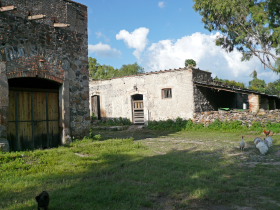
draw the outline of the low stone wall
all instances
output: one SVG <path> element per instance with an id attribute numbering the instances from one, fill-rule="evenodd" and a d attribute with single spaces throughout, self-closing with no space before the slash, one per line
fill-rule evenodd
<path id="1" fill-rule="evenodd" d="M 280 123 L 280 109 L 274 110 L 266 110 L 260 109 L 260 111 L 256 113 L 249 112 L 248 110 L 243 111 L 243 110 L 220 111 L 214 111 L 195 113 L 194 116 L 193 121 L 197 123 L 202 123 L 206 125 L 207 125 L 213 122 L 217 119 L 224 122 L 225 121 L 231 121 L 236 120 L 241 121 L 245 124 L 247 124 L 251 126 L 253 122 L 259 122 L 264 123 L 264 124 L 269 122 L 276 123 Z"/>

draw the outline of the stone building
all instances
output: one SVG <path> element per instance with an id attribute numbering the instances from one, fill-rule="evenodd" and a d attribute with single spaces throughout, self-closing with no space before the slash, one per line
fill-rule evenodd
<path id="1" fill-rule="evenodd" d="M 87 24 L 87 6 L 68 0 L 0 0 L 0 7 L 0 130 L 0 146 L 5 150 L 26 150 L 38 148 L 48 148 L 68 143 L 73 136 L 80 137 L 87 135 L 90 121 L 89 110 L 88 49 Z"/>
<path id="2" fill-rule="evenodd" d="M 134 124 L 143 123 L 153 120 L 160 120 L 175 119 L 178 117 L 186 119 L 193 119 L 195 113 L 217 110 L 221 108 L 240 109 L 250 109 L 251 112 L 257 112 L 260 108 L 267 109 L 273 109 L 280 108 L 280 100 L 275 96 L 271 96 L 254 91 L 233 86 L 228 86 L 221 83 L 214 82 L 211 76 L 211 73 L 197 69 L 180 68 L 176 69 L 148 73 L 137 75 L 98 81 L 90 80 L 90 100 L 91 114 L 98 118 L 118 118 L 120 117 L 130 119 Z"/>

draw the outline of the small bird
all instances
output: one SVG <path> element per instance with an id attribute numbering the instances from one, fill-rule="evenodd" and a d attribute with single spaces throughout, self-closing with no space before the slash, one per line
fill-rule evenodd
<path id="1" fill-rule="evenodd" d="M 272 145 L 273 139 L 271 136 L 269 136 L 265 138 L 264 141 L 267 145 L 269 147 L 273 146 Z"/>
<path id="2" fill-rule="evenodd" d="M 245 145 L 244 136 L 242 136 L 242 139 L 240 143 L 240 150 L 243 151 L 244 151 Z"/>
<path id="3" fill-rule="evenodd" d="M 263 131 L 266 136 L 266 137 L 270 135 L 271 131 L 269 130 L 265 130 Z"/>
<path id="4" fill-rule="evenodd" d="M 256 144 L 256 148 L 258 148 L 261 154 L 264 155 L 268 152 L 268 147 L 266 143 L 262 140 L 260 141 Z"/>
<path id="5" fill-rule="evenodd" d="M 262 139 L 258 137 L 257 136 L 254 140 L 254 144 L 257 145 L 260 141 L 261 143 Z"/>
<path id="6" fill-rule="evenodd" d="M 44 191 L 42 192 L 37 196 L 35 198 L 38 204 L 38 208 L 36 209 L 40 210 L 40 208 L 45 209 L 43 210 L 48 210 L 48 207 L 50 199 L 49 195 L 47 191 Z"/>

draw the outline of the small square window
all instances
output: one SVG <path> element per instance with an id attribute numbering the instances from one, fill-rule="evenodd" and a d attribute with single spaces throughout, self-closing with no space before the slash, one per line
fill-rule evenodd
<path id="1" fill-rule="evenodd" d="M 172 98 L 172 89 L 170 88 L 164 88 L 166 89 L 162 89 L 162 98 Z"/>

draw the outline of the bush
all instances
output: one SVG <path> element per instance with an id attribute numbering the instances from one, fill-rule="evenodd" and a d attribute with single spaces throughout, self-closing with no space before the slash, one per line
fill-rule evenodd
<path id="1" fill-rule="evenodd" d="M 169 119 L 165 121 L 162 120 L 158 121 L 149 121 L 148 126 L 149 129 L 158 130 L 171 130 L 175 131 L 186 130 L 192 130 L 201 128 L 204 125 L 200 124 L 196 124 L 191 121 L 193 120 L 185 120 L 181 118 L 178 117 L 176 120 L 173 120 Z"/>
<path id="2" fill-rule="evenodd" d="M 102 138 L 101 134 L 98 134 L 94 136 L 94 140 L 101 141 L 102 139 Z"/>
<path id="3" fill-rule="evenodd" d="M 207 126 L 205 126 L 201 123 L 194 123 L 191 119 L 187 120 L 185 120 L 181 118 L 177 118 L 176 120 L 156 121 L 149 121 L 148 126 L 149 129 L 158 130 L 170 130 L 174 131 L 187 130 L 209 130 L 218 131 L 216 130 L 225 131 L 232 131 L 234 132 L 238 130 L 244 130 L 242 131 L 251 130 L 261 132 L 265 129 L 267 130 L 271 130 L 275 133 L 276 132 L 280 132 L 280 123 L 271 123 L 263 124 L 260 122 L 253 122 L 252 126 L 250 127 L 246 124 L 241 121 L 235 120 L 237 121 L 227 121 L 223 122 L 217 119 L 212 123 Z"/>
<path id="4" fill-rule="evenodd" d="M 243 130 L 248 128 L 247 125 L 243 125 L 242 121 L 237 121 L 239 120 L 233 121 L 227 121 L 223 122 L 217 119 L 218 120 L 216 120 L 207 127 L 208 129 L 213 130 L 221 130 L 230 131 Z"/>
<path id="5" fill-rule="evenodd" d="M 132 124 L 130 120 L 126 118 L 118 117 L 120 118 L 112 118 L 100 121 L 98 124 L 98 125 L 109 126 L 119 126 L 130 125 Z"/>

